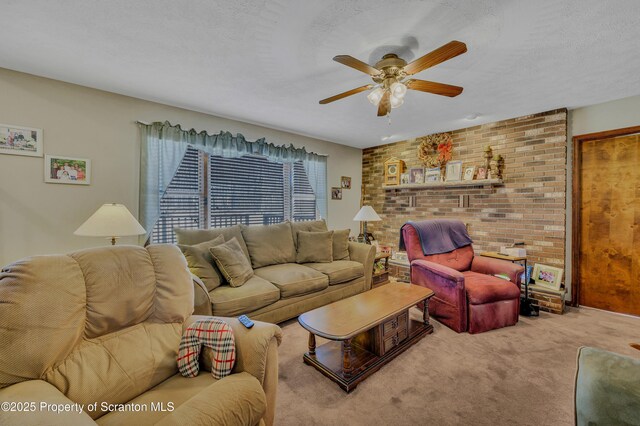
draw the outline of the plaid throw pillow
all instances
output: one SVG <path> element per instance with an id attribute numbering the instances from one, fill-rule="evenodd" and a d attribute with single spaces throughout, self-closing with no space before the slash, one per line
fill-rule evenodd
<path id="1" fill-rule="evenodd" d="M 233 332 L 231 328 L 226 322 L 213 318 L 203 320 L 198 320 L 188 327 L 184 333 L 181 339 L 177 361 L 179 370 L 182 375 L 186 377 L 194 377 L 198 375 L 200 366 L 199 362 L 199 358 L 203 345 L 212 349 L 212 365 L 211 372 L 214 378 L 220 379 L 230 374 L 235 362 L 235 342 Z"/>

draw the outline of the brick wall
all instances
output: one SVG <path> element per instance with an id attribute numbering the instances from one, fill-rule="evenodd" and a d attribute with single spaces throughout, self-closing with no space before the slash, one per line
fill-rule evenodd
<path id="1" fill-rule="evenodd" d="M 567 109 L 551 111 L 453 131 L 453 160 L 463 160 L 463 166 L 484 164 L 483 151 L 486 145 L 492 146 L 494 155 L 501 154 L 505 159 L 504 184 L 493 187 L 441 188 L 421 189 L 383 189 L 383 162 L 393 156 L 405 161 L 407 167 L 424 167 L 417 155 L 418 142 L 414 139 L 365 149 L 363 153 L 363 202 L 373 207 L 383 220 L 369 223 L 368 228 L 382 244 L 391 245 L 396 251 L 399 238 L 399 229 L 406 221 L 439 218 L 458 218 L 468 224 L 476 252 L 488 250 L 496 251 L 502 246 L 524 240 L 530 264 L 537 262 L 563 267 L 565 246 L 565 214 L 567 126 Z M 469 208 L 458 208 L 459 195 L 469 195 Z M 415 207 L 409 207 L 409 196 L 415 196 Z"/>

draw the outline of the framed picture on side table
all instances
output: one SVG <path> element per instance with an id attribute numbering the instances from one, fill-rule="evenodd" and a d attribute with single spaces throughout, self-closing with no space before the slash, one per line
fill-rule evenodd
<path id="1" fill-rule="evenodd" d="M 535 284 L 539 286 L 548 288 L 556 291 L 560 289 L 563 272 L 561 268 L 554 267 L 541 264 L 535 264 L 533 271 L 533 279 Z"/>

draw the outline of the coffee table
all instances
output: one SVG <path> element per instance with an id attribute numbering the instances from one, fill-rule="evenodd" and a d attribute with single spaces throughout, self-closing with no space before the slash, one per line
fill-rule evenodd
<path id="1" fill-rule="evenodd" d="M 299 316 L 298 321 L 309 332 L 308 351 L 302 358 L 305 363 L 312 366 L 335 382 L 346 392 L 351 392 L 362 381 L 427 334 L 433 332 L 433 326 L 429 323 L 428 300 L 434 293 L 429 289 L 416 285 L 400 283 L 392 283 L 307 312 Z M 410 318 L 409 309 L 423 301 L 422 317 L 418 320 Z M 326 343 L 316 347 L 316 335 L 330 340 Z"/>

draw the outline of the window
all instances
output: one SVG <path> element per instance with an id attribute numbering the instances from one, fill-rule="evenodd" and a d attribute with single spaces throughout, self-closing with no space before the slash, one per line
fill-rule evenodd
<path id="1" fill-rule="evenodd" d="M 301 162 L 283 164 L 272 162 L 261 156 L 245 156 L 237 158 L 227 158 L 208 155 L 191 147 L 189 147 L 174 177 L 161 200 L 161 215 L 153 230 L 151 239 L 153 243 L 175 243 L 174 227 L 193 229 L 226 227 L 237 224 L 254 225 L 279 223 L 285 220 L 302 221 L 319 219 L 319 214 L 316 205 L 316 199 Z"/>

